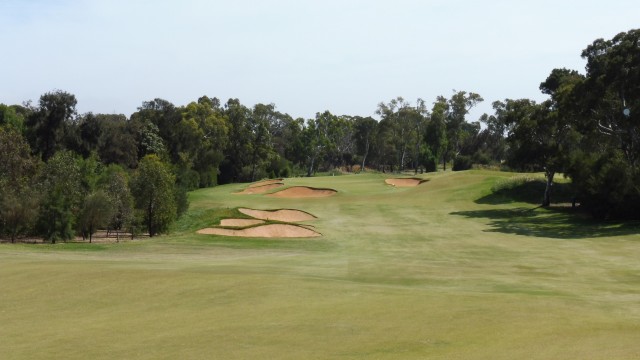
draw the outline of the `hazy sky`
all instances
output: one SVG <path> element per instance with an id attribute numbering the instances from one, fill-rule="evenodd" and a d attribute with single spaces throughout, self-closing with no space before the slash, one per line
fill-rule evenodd
<path id="1" fill-rule="evenodd" d="M 336 114 L 372 116 L 379 102 L 402 96 L 413 103 L 421 97 L 431 104 L 438 95 L 450 96 L 453 89 L 477 92 L 486 100 L 469 118 L 476 121 L 482 112 L 491 112 L 491 102 L 507 98 L 544 99 L 537 88 L 553 68 L 566 67 L 583 72 L 585 63 L 580 56 L 582 49 L 598 38 L 610 39 L 617 33 L 640 27 L 640 2 L 636 0 L 445 1 L 377 0 L 272 0 L 209 1 L 199 0 L 164 1 L 122 0 L 109 1 L 43 0 L 0 0 L 0 103 L 18 104 L 30 99 L 36 102 L 41 94 L 58 88 L 77 95 L 79 112 L 123 113 L 129 116 L 144 101 L 161 97 L 177 105 L 185 105 L 203 95 L 220 98 L 224 102 L 233 96 L 249 107 L 259 102 L 276 104 L 279 111 L 310 119 L 317 112 L 328 110 Z"/>

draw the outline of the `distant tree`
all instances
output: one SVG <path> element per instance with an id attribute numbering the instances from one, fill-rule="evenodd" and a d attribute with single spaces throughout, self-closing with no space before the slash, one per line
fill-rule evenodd
<path id="1" fill-rule="evenodd" d="M 102 115 L 100 114 L 95 117 L 100 120 L 101 133 L 97 145 L 97 151 L 100 159 L 105 165 L 116 164 L 132 169 L 137 167 L 139 147 L 137 141 L 139 124 L 127 121 L 126 117 L 122 115 Z M 150 151 L 145 148 L 144 151 Z"/>
<path id="2" fill-rule="evenodd" d="M 330 112 L 326 111 L 322 113 L 316 113 L 315 119 L 309 119 L 303 132 L 304 145 L 305 149 L 304 151 L 307 157 L 307 176 L 309 177 L 314 174 L 320 160 L 326 155 L 331 152 L 335 145 L 332 141 L 331 132 L 335 129 L 335 125 L 338 121 L 338 117 Z"/>
<path id="3" fill-rule="evenodd" d="M 362 117 L 356 116 L 354 119 L 354 129 L 353 138 L 355 141 L 356 149 L 356 153 L 361 156 L 362 160 L 361 169 L 365 172 L 366 165 L 366 161 L 375 138 L 375 133 L 378 122 L 370 117 Z"/>
<path id="4" fill-rule="evenodd" d="M 59 240 L 69 240 L 73 238 L 73 230 L 82 201 L 82 180 L 80 167 L 74 154 L 68 151 L 61 151 L 54 154 L 44 166 L 41 179 L 38 186 L 42 197 L 40 205 L 38 224 L 39 233 L 47 240 L 54 243 Z"/>
<path id="5" fill-rule="evenodd" d="M 394 145 L 396 154 L 395 157 L 398 171 L 402 171 L 407 161 L 408 153 L 410 152 L 412 140 L 414 139 L 414 127 L 415 119 L 421 115 L 406 101 L 400 96 L 386 103 L 379 103 L 376 113 L 381 116 L 381 122 L 385 128 L 390 138 L 388 138 Z"/>
<path id="6" fill-rule="evenodd" d="M 460 152 L 462 144 L 465 134 L 463 126 L 466 120 L 466 116 L 474 106 L 483 101 L 483 98 L 477 93 L 462 91 L 455 91 L 452 96 L 447 102 L 448 104 L 446 120 L 447 138 L 447 147 L 445 151 L 445 158 L 455 158 Z"/>
<path id="7" fill-rule="evenodd" d="M 446 170 L 446 159 L 445 154 L 448 147 L 447 130 L 447 114 L 449 110 L 449 105 L 445 97 L 440 96 L 434 104 L 431 113 L 431 117 L 426 129 L 425 142 L 430 152 L 437 161 L 441 159 L 443 164 L 443 170 Z"/>
<path id="8" fill-rule="evenodd" d="M 99 188 L 103 190 L 110 200 L 113 206 L 113 213 L 107 224 L 108 230 L 115 230 L 118 237 L 121 231 L 132 225 L 134 218 L 133 209 L 133 199 L 129 185 L 127 173 L 117 165 L 111 165 L 105 169 L 101 176 L 99 183 Z"/>
<path id="9" fill-rule="evenodd" d="M 39 164 L 37 159 L 31 156 L 31 149 L 16 127 L 6 124 L 0 127 L 0 173 L 0 231 L 10 236 L 11 240 L 15 240 L 16 236 L 31 230 L 31 226 L 37 213 L 37 204 L 38 198 L 33 188 L 34 182 L 39 170 Z"/>
<path id="10" fill-rule="evenodd" d="M 181 109 L 182 118 L 176 129 L 176 135 L 178 151 L 178 159 L 173 159 L 178 168 L 178 183 L 188 189 L 216 185 L 219 167 L 224 158 L 224 151 L 228 143 L 228 124 L 217 99 L 213 99 L 206 97 L 202 97 L 196 102 L 191 102 L 185 107 Z M 186 178 L 191 178 L 189 174 L 193 174 L 194 184 Z"/>
<path id="11" fill-rule="evenodd" d="M 64 137 L 67 123 L 71 121 L 76 114 L 76 107 L 77 101 L 74 95 L 60 90 L 56 90 L 45 94 L 40 97 L 39 106 L 35 108 L 26 120 L 27 130 L 27 134 L 33 151 L 41 155 L 43 160 L 46 161 L 54 155 L 56 151 L 62 148 L 62 141 Z"/>
<path id="12" fill-rule="evenodd" d="M 151 237 L 167 230 L 169 225 L 177 218 L 177 208 L 174 189 L 175 183 L 175 177 L 171 172 L 169 166 L 161 161 L 159 157 L 155 155 L 148 155 L 142 159 L 131 183 L 131 188 L 135 201 L 136 208 L 142 211 L 145 224 L 148 232 Z"/>
<path id="13" fill-rule="evenodd" d="M 79 218 L 79 223 L 83 237 L 83 238 L 88 235 L 90 244 L 92 241 L 92 236 L 98 229 L 107 225 L 114 213 L 114 205 L 109 196 L 101 189 L 86 196 L 83 203 Z"/>
<path id="14" fill-rule="evenodd" d="M 15 129 L 22 133 L 25 127 L 24 121 L 25 121 L 23 113 L 25 111 L 20 111 L 21 107 L 16 105 L 12 106 L 8 106 L 4 104 L 0 104 L 0 127 L 10 127 Z"/>
<path id="15" fill-rule="evenodd" d="M 9 236 L 13 244 L 17 236 L 31 231 L 35 219 L 37 215 L 38 207 L 38 196 L 28 189 L 24 189 L 16 193 L 17 192 L 8 193 L 4 191 L 0 199 L 0 230 Z"/>
<path id="16" fill-rule="evenodd" d="M 256 175 L 261 169 L 263 172 L 272 157 L 276 155 L 272 145 L 272 138 L 270 130 L 270 126 L 276 116 L 275 105 L 256 104 L 253 109 L 248 119 L 249 137 L 247 149 L 248 151 L 248 165 L 250 168 L 249 178 L 252 182 L 256 180 Z"/>

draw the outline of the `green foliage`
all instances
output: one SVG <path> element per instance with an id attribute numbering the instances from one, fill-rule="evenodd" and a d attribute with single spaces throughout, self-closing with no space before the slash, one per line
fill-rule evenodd
<path id="1" fill-rule="evenodd" d="M 107 224 L 108 228 L 114 230 L 119 231 L 131 227 L 134 221 L 133 200 L 129 186 L 129 180 L 128 175 L 123 169 L 116 165 L 111 165 L 105 169 L 101 176 L 99 183 L 99 188 L 105 192 L 113 206 L 113 213 Z"/>
<path id="2" fill-rule="evenodd" d="M 33 110 L 26 120 L 28 138 L 33 151 L 41 155 L 43 160 L 46 161 L 53 156 L 55 152 L 63 148 L 63 141 L 68 125 L 76 114 L 76 108 L 77 101 L 74 95 L 60 90 L 56 90 L 45 94 L 40 97 L 39 106 Z"/>
<path id="3" fill-rule="evenodd" d="M 25 130 L 24 120 L 24 116 L 20 113 L 16 111 L 17 106 L 8 106 L 4 104 L 0 104 L 0 127 L 12 128 L 16 130 L 21 133 Z"/>
<path id="4" fill-rule="evenodd" d="M 31 232 L 38 213 L 38 197 L 32 193 L 30 188 L 25 188 L 16 193 L 3 191 L 0 197 L 0 233 L 9 236 L 12 242 L 20 235 Z"/>
<path id="5" fill-rule="evenodd" d="M 59 151 L 45 164 L 38 187 L 42 198 L 40 206 L 38 225 L 39 232 L 45 239 L 54 243 L 59 240 L 69 240 L 73 238 L 73 230 L 77 215 L 80 209 L 83 197 L 82 176 L 78 158 L 72 153 L 67 151 Z"/>
<path id="6" fill-rule="evenodd" d="M 472 158 L 470 156 L 462 155 L 458 155 L 454 160 L 453 169 L 451 170 L 455 171 L 470 170 L 473 164 Z"/>
<path id="7" fill-rule="evenodd" d="M 140 161 L 139 166 L 132 180 L 131 187 L 135 202 L 135 207 L 142 212 L 143 220 L 146 226 L 149 236 L 154 236 L 160 233 L 167 231 L 169 226 L 177 217 L 177 210 L 175 187 L 175 177 L 171 173 L 169 166 L 161 161 L 159 157 L 155 155 L 147 155 Z"/>
<path id="8" fill-rule="evenodd" d="M 98 229 L 107 225 L 114 215 L 116 210 L 115 205 L 112 200 L 104 191 L 99 190 L 90 194 L 85 197 L 83 203 L 78 219 L 78 225 L 83 238 L 87 236 L 89 237 L 89 242 L 92 242 L 92 236 Z"/>

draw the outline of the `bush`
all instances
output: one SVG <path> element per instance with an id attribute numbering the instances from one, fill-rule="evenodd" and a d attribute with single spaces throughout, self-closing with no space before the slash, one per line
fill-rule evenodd
<path id="1" fill-rule="evenodd" d="M 455 158 L 453 167 L 452 171 L 458 171 L 467 170 L 471 169 L 473 162 L 470 156 L 460 155 Z"/>

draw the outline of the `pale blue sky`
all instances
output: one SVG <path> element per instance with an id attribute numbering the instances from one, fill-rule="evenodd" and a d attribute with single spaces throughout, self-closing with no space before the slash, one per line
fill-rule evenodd
<path id="1" fill-rule="evenodd" d="M 452 89 L 479 92 L 486 100 L 468 119 L 475 120 L 484 112 L 491 112 L 491 102 L 507 98 L 544 99 L 537 88 L 554 67 L 567 67 L 583 72 L 585 63 L 580 57 L 581 50 L 597 38 L 610 38 L 616 34 L 640 26 L 640 4 L 637 0 L 579 1 L 575 0 L 501 1 L 326 0 L 322 1 L 266 0 L 215 1 L 193 0 L 170 1 L 118 0 L 113 1 L 65 0 L 0 0 L 0 103 L 17 104 L 30 99 L 36 102 L 41 94 L 58 88 L 77 95 L 79 112 L 123 113 L 129 116 L 142 102 L 158 97 L 182 106 L 204 95 L 220 98 L 223 102 L 232 97 L 249 106 L 259 102 L 276 104 L 278 109 L 295 117 L 312 118 L 316 112 L 328 110 L 336 114 L 372 116 L 379 102 L 402 96 L 413 103 L 419 96 L 431 104 L 439 94 L 450 96 Z"/>

